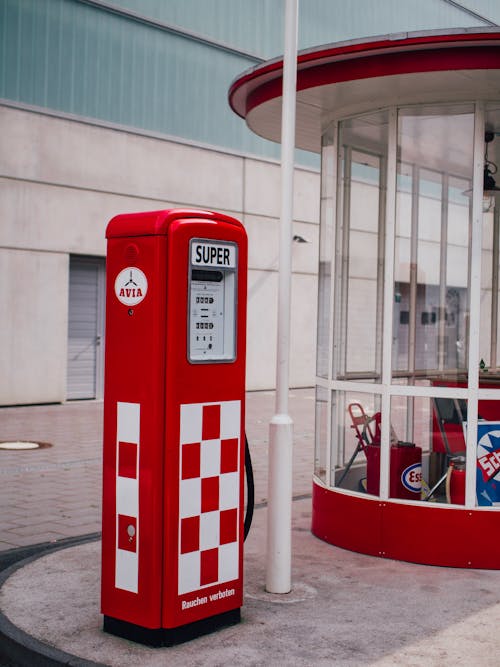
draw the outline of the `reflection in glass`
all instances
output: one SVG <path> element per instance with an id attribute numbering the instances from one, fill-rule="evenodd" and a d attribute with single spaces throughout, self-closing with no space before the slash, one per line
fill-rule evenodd
<path id="1" fill-rule="evenodd" d="M 328 420 L 328 390 L 318 386 L 316 390 L 315 419 L 315 445 L 314 468 L 314 473 L 321 481 L 326 482 L 326 452 L 328 437 L 328 430 L 327 426 Z"/>
<path id="2" fill-rule="evenodd" d="M 333 249 L 333 232 L 335 221 L 335 167 L 336 163 L 335 144 L 335 129 L 331 128 L 322 137 L 322 149 L 320 222 L 320 240 L 318 278 L 318 313 L 317 336 L 317 351 L 316 372 L 319 377 L 328 378 L 328 374 L 330 354 L 331 286 L 332 255 Z"/>
<path id="3" fill-rule="evenodd" d="M 347 379 L 372 378 L 380 377 L 382 358 L 381 352 L 382 334 L 383 291 L 385 200 L 381 193 L 385 190 L 387 142 L 387 113 L 381 113 L 340 122 L 339 152 L 341 165 L 338 171 L 336 256 L 335 277 L 335 334 L 334 377 Z"/>
<path id="4" fill-rule="evenodd" d="M 473 108 L 467 105 L 462 107 L 436 107 L 409 109 L 400 112 L 398 130 L 398 163 L 393 332 L 393 376 L 409 378 L 448 371 L 455 375 L 465 372 L 467 361 L 467 338 L 468 310 L 470 197 L 463 194 L 472 186 Z"/>

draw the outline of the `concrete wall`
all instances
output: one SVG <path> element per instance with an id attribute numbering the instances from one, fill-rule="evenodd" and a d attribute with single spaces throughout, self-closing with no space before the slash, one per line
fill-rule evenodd
<path id="1" fill-rule="evenodd" d="M 183 206 L 214 209 L 234 215 L 244 223 L 249 235 L 248 370 L 248 389 L 273 388 L 275 381 L 275 367 L 280 167 L 276 164 L 256 159 L 7 106 L 0 106 L 2 149 L 0 153 L 0 298 L 4 315 L 0 335 L 0 405 L 61 401 L 66 397 L 66 351 L 69 254 L 105 256 L 105 228 L 108 220 L 117 213 Z M 311 242 L 293 245 L 293 296 L 291 385 L 308 387 L 314 383 L 319 196 L 319 173 L 296 169 L 295 185 L 294 232 Z"/>
<path id="2" fill-rule="evenodd" d="M 0 248 L 0 300 L 2 316 L 2 325 L 0 329 L 0 405 L 59 401 L 65 392 L 65 376 L 67 341 L 67 310 L 68 256 L 62 253 L 53 253 L 17 250 Z"/>

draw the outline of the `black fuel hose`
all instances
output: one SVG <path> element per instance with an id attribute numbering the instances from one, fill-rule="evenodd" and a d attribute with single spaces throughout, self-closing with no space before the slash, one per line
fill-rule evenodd
<path id="1" fill-rule="evenodd" d="M 246 511 L 244 523 L 244 539 L 246 540 L 248 533 L 249 533 L 253 517 L 254 507 L 254 481 L 251 457 L 247 438 L 245 433 L 245 468 L 247 488 L 247 498 Z"/>

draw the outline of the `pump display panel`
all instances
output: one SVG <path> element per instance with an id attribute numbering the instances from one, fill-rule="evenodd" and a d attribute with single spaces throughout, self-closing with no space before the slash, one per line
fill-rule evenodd
<path id="1" fill-rule="evenodd" d="M 189 308 L 188 339 L 188 358 L 191 363 L 198 363 L 219 361 L 224 362 L 234 361 L 236 356 L 236 306 L 237 244 L 229 242 L 222 242 L 209 239 L 192 239 L 190 243 Z"/>

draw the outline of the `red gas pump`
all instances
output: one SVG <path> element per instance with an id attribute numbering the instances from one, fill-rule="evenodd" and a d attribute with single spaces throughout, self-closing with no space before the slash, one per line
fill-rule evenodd
<path id="1" fill-rule="evenodd" d="M 207 211 L 169 210 L 116 216 L 108 225 L 106 344 L 103 473 L 102 582 L 101 606 L 105 631 L 150 645 L 167 646 L 239 621 L 243 594 L 243 505 L 247 240 L 244 228 L 236 219 Z"/>

